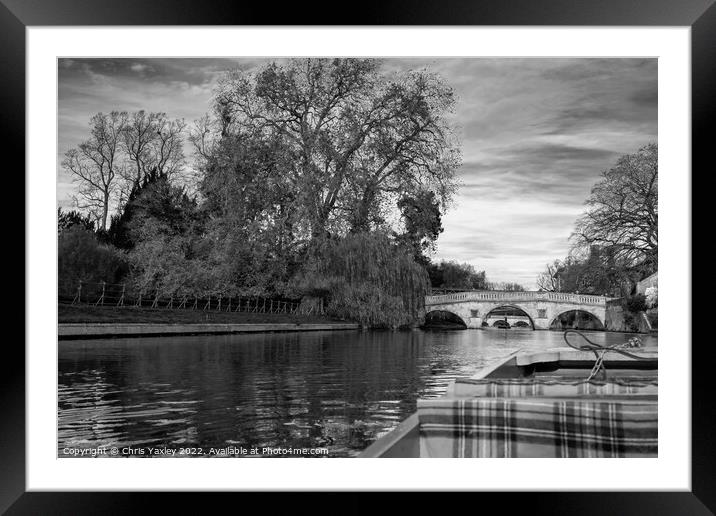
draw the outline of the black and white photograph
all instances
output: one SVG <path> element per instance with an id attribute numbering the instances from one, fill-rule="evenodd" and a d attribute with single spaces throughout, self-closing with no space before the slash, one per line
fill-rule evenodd
<path id="1" fill-rule="evenodd" d="M 91 458 L 659 458 L 658 413 L 658 59 L 650 57 L 327 57 L 62 57 L 57 59 L 57 459 Z"/>

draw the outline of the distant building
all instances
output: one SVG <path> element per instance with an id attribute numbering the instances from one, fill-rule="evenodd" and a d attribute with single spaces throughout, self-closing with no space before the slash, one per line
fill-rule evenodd
<path id="1" fill-rule="evenodd" d="M 555 286 L 556 292 L 561 292 L 562 290 L 562 275 L 564 271 L 564 267 L 559 267 L 554 273 L 551 277 L 555 280 L 553 283 Z"/>
<path id="2" fill-rule="evenodd" d="M 653 287 L 658 287 L 658 271 L 654 273 L 639 281 L 636 286 L 636 294 L 645 294 L 646 289 Z"/>

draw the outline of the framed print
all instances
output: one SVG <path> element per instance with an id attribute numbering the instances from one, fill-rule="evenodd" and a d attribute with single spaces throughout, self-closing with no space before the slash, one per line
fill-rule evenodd
<path id="1" fill-rule="evenodd" d="M 123 493 L 91 496 L 68 491 L 531 491 L 521 500 L 542 512 L 564 504 L 594 513 L 605 495 L 622 512 L 710 512 L 715 503 L 709 487 L 714 482 L 708 346 L 692 346 L 691 171 L 704 167 L 712 107 L 715 9 L 707 0 L 666 8 L 660 1 L 580 7 L 549 0 L 540 5 L 455 2 L 452 8 L 418 4 L 405 13 L 395 2 L 361 9 L 349 26 L 293 14 L 195 2 L 143 4 L 100 2 L 94 12 L 60 2 L 43 5 L 3 0 L 4 128 L 8 148 L 19 148 L 25 131 L 26 253 L 25 354 L 10 349 L 17 373 L 7 372 L 3 394 L 3 509 L 12 514 L 106 510 L 110 504 L 130 503 Z"/>

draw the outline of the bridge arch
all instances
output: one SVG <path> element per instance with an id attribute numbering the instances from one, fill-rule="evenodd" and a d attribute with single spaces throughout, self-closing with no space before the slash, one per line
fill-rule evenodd
<path id="1" fill-rule="evenodd" d="M 483 327 L 487 322 L 487 326 L 496 326 L 502 317 L 503 322 L 506 317 L 509 327 L 517 327 L 515 328 L 526 327 L 518 322 L 526 322 L 528 328 L 534 330 L 535 328 L 535 324 L 532 316 L 523 308 L 515 304 L 500 304 L 492 308 L 483 315 Z M 487 320 L 492 317 L 498 319 L 491 323 Z M 527 321 L 526 321 L 522 318 L 527 318 Z"/>
<path id="2" fill-rule="evenodd" d="M 429 311 L 425 315 L 425 322 L 423 326 L 426 328 L 445 329 L 467 329 L 468 325 L 464 318 L 452 311 L 443 309 L 434 309 Z"/>
<path id="3" fill-rule="evenodd" d="M 573 309 L 564 311 L 555 316 L 550 323 L 549 329 L 563 330 L 566 329 L 588 329 L 605 330 L 605 323 L 597 315 L 586 309 Z"/>

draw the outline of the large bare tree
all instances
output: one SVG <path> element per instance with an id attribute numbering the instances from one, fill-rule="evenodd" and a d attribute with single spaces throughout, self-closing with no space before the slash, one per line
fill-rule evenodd
<path id="1" fill-rule="evenodd" d="M 126 121 L 123 133 L 123 143 L 130 166 L 126 168 L 126 178 L 129 189 L 133 183 L 140 183 L 150 171 L 154 169 L 170 178 L 180 172 L 184 163 L 183 142 L 185 123 L 182 119 L 170 120 L 165 113 L 146 112 L 141 110 L 126 116 Z"/>
<path id="2" fill-rule="evenodd" d="M 90 137 L 75 148 L 67 151 L 62 162 L 62 167 L 71 174 L 78 185 L 78 193 L 75 197 L 75 202 L 78 208 L 89 213 L 97 222 L 97 226 L 102 229 L 107 229 L 108 215 L 117 183 L 117 175 L 122 172 L 121 142 L 126 120 L 124 113 L 114 111 L 108 114 L 98 113 L 90 119 Z"/>
<path id="3" fill-rule="evenodd" d="M 593 188 L 587 202 L 587 211 L 577 222 L 573 238 L 577 247 L 586 248 L 597 246 L 608 251 L 616 263 L 628 267 L 648 265 L 655 268 L 657 264 L 658 252 L 658 146 L 654 143 L 641 148 L 637 153 L 621 156 L 614 167 L 603 173 L 603 177 Z"/>
<path id="4" fill-rule="evenodd" d="M 182 173 L 185 160 L 183 149 L 183 142 L 186 123 L 181 119 L 170 120 L 165 113 L 148 113 L 142 110 L 132 113 L 113 111 L 108 114 L 98 113 L 90 119 L 90 137 L 75 148 L 67 151 L 61 166 L 71 174 L 78 187 L 75 203 L 79 209 L 90 214 L 97 223 L 98 228 L 107 229 L 108 215 L 112 208 L 123 203 L 134 185 L 140 183 L 152 169 L 172 180 Z"/>

